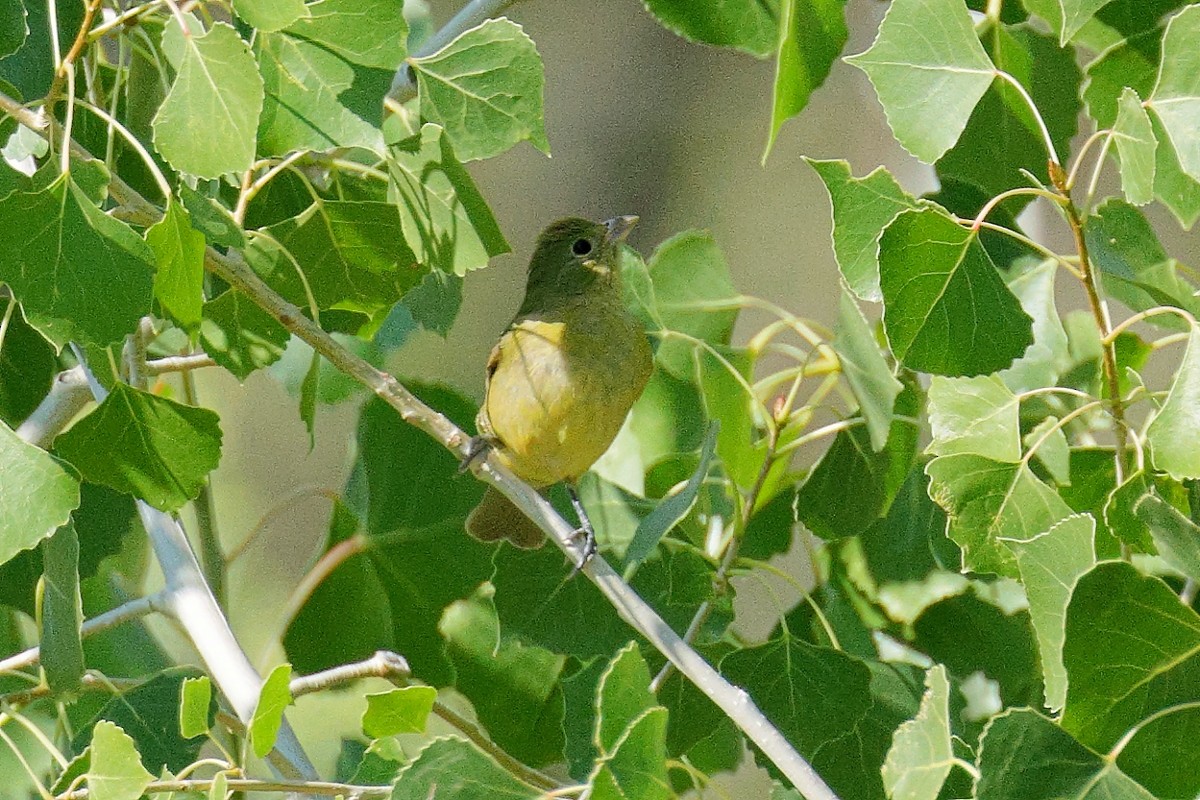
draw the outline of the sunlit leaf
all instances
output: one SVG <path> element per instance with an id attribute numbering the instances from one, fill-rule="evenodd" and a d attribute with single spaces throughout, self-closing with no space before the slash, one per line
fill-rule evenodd
<path id="1" fill-rule="evenodd" d="M 180 695 L 179 721 L 180 735 L 184 738 L 188 739 L 207 734 L 211 724 L 210 716 L 213 699 L 211 679 L 206 675 L 195 678 L 185 678 L 182 683 Z"/>
<path id="2" fill-rule="evenodd" d="M 259 699 L 247 728 L 254 754 L 260 758 L 265 757 L 274 747 L 286 707 L 293 702 L 289 686 L 293 674 L 290 664 L 281 664 L 272 669 L 264 681 L 259 693 Z"/>
<path id="3" fill-rule="evenodd" d="M 427 686 L 406 686 L 366 696 L 367 708 L 362 719 L 363 732 L 374 739 L 404 733 L 423 733 L 426 729 L 426 722 L 437 697 L 437 690 Z"/>
<path id="4" fill-rule="evenodd" d="M 888 796 L 894 800 L 936 800 L 943 784 L 953 765 L 949 711 L 948 707 L 950 687 L 944 666 L 936 665 L 926 673 L 926 688 L 917 716 L 897 729 L 882 771 L 884 786 Z"/>
<path id="5" fill-rule="evenodd" d="M 1189 335 L 1183 358 L 1166 399 L 1147 429 L 1146 438 L 1150 448 L 1151 461 L 1156 468 L 1166 472 L 1178 480 L 1200 477 L 1200 449 L 1194 445 L 1200 438 L 1200 331 L 1193 327 Z"/>
<path id="6" fill-rule="evenodd" d="M 694 41 L 739 49 L 764 58 L 774 51 L 777 41 L 778 0 L 737 0 L 719 3 L 696 3 L 689 0 L 648 0 L 647 7 L 664 26 L 679 35 Z"/>
<path id="7" fill-rule="evenodd" d="M 866 72 L 876 91 L 894 135 L 904 148 L 925 163 L 933 163 L 958 140 L 976 104 L 994 79 L 996 71 L 980 43 L 965 5 L 958 0 L 895 0 L 889 7 L 874 44 L 866 51 L 845 60 Z"/>
<path id="8" fill-rule="evenodd" d="M 979 243 L 978 236 L 934 208 L 901 212 L 885 229 L 880 241 L 881 286 L 884 299 L 884 328 L 894 353 L 901 362 L 912 369 L 950 376 L 971 376 L 1003 369 L 1019 358 L 1033 341 L 1032 321 L 998 274 L 991 259 Z"/>
<path id="9" fill-rule="evenodd" d="M 544 81 L 542 61 L 533 42 L 518 25 L 506 19 L 493 19 L 465 32 L 437 53 L 409 61 L 419 88 L 420 107 L 423 119 L 441 125 L 452 142 L 459 158 L 468 161 L 493 157 L 525 139 L 549 155 L 549 146 L 543 126 L 542 89 Z"/>
<path id="10" fill-rule="evenodd" d="M 243 381 L 254 371 L 270 365 L 281 357 L 288 342 L 289 334 L 283 327 L 251 300 L 232 288 L 204 305 L 201 327 L 201 341 L 207 354 L 219 364 Z"/>
<path id="11" fill-rule="evenodd" d="M 1151 122 L 1141 104 L 1140 98 L 1132 89 L 1126 88 L 1120 96 L 1118 113 L 1113 130 L 1113 137 L 1120 159 L 1120 169 L 1123 191 L 1128 201 L 1135 205 L 1143 205 L 1152 201 L 1155 171 L 1155 154 L 1157 146 Z"/>
<path id="12" fill-rule="evenodd" d="M 261 32 L 274 31 L 286 27 L 307 14 L 308 10 L 303 0 L 234 0 L 233 7 L 238 16 L 250 25 Z"/>
<path id="13" fill-rule="evenodd" d="M 1021 457 L 1018 399 L 996 374 L 971 378 L 944 378 L 936 375 L 930 382 L 928 416 L 933 438 L 926 451 L 936 455 L 949 455 L 957 453 L 970 453 L 1001 462 L 1018 462 Z"/>
<path id="14" fill-rule="evenodd" d="M 287 33 L 306 39 L 341 56 L 355 64 L 394 71 L 404 58 L 408 27 L 403 10 L 403 0 L 323 0 L 308 5 L 308 13 L 287 28 Z"/>
<path id="15" fill-rule="evenodd" d="M 98 800 L 136 800 L 154 778 L 144 767 L 132 739 L 120 728 L 111 722 L 101 721 L 96 724 L 90 747 L 90 762 L 86 778 L 89 796 Z"/>
<path id="16" fill-rule="evenodd" d="M 147 243 L 154 252 L 158 268 L 154 279 L 154 295 L 165 311 L 186 330 L 195 331 L 200 325 L 204 299 L 203 288 L 205 241 L 203 234 L 191 227 L 189 214 L 181 204 L 173 200 L 169 204 L 162 220 L 147 229 L 145 236 Z"/>
<path id="17" fill-rule="evenodd" d="M 172 166 L 181 171 L 203 178 L 216 178 L 226 173 L 247 170 L 254 160 L 256 131 L 263 105 L 263 83 L 250 50 L 234 29 L 218 21 L 204 35 L 181 36 L 183 53 L 174 84 L 153 120 L 155 147 Z M 165 31 L 178 30 L 178 22 L 172 17 Z"/>
<path id="18" fill-rule="evenodd" d="M 69 520 L 71 512 L 80 505 L 80 487 L 78 478 L 70 467 L 41 449 L 25 442 L 4 424 L 0 423 L 0 564 L 8 561 L 19 552 L 36 546 L 38 542 L 49 537 Z"/>
<path id="19" fill-rule="evenodd" d="M 544 792 L 519 781 L 506 769 L 465 741 L 454 737 L 442 737 L 434 740 L 424 747 L 398 774 L 390 796 L 391 800 L 535 800 L 544 796 Z"/>
<path id="20" fill-rule="evenodd" d="M 1157 83 L 1146 103 L 1157 115 L 1167 135 L 1184 173 L 1200 182 L 1200 55 L 1194 45 L 1200 35 L 1200 7 L 1189 6 L 1174 16 L 1167 25 L 1162 46 L 1162 53 Z"/>

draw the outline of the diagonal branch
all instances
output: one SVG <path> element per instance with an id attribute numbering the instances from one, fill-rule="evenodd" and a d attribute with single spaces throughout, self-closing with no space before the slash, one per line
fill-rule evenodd
<path id="1" fill-rule="evenodd" d="M 808 800 L 836 800 L 836 795 L 744 692 L 727 681 L 676 633 L 601 557 L 593 557 L 581 570 L 595 584 L 622 617 L 704 693 L 750 738 Z M 469 437 L 443 415 L 421 402 L 391 375 L 381 371 L 343 346 L 257 277 L 235 250 L 225 255 L 208 246 L 205 256 L 205 268 L 239 291 L 328 360 L 335 367 L 374 392 L 404 419 L 462 458 L 466 456 Z M 537 491 L 511 473 L 489 454 L 487 459 L 474 462 L 472 472 L 504 494 L 578 564 L 584 555 L 574 530 Z M 121 217 L 144 228 L 160 220 L 164 213 L 114 174 L 109 187 L 111 197 L 122 206 Z M 8 96 L 0 92 L 0 109 L 34 130 L 41 131 L 46 123 Z M 72 140 L 71 150 L 83 158 L 91 155 Z"/>

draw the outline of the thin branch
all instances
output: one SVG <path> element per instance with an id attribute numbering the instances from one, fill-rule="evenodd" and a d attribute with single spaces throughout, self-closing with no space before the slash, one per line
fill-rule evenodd
<path id="1" fill-rule="evenodd" d="M 81 367 L 76 366 L 55 376 L 49 392 L 34 411 L 21 424 L 15 431 L 21 439 L 44 449 L 48 448 L 58 433 L 93 399 Z"/>
<path id="2" fill-rule="evenodd" d="M 1051 136 L 1042 115 L 1031 97 L 1023 85 L 1013 76 L 1001 70 L 996 70 L 996 76 L 1009 83 L 1019 94 L 1030 110 L 1039 128 L 1050 161 L 1061 173 L 1061 163 Z"/>
<path id="3" fill-rule="evenodd" d="M 470 0 L 449 22 L 423 42 L 411 56 L 415 58 L 421 58 L 436 53 L 466 31 L 479 25 L 512 5 L 516 0 Z M 402 104 L 416 96 L 417 88 L 406 62 L 396 73 L 385 104 L 390 105 Z"/>
<path id="4" fill-rule="evenodd" d="M 293 698 L 308 694 L 326 690 L 339 685 L 368 677 L 392 678 L 407 679 L 411 674 L 411 670 L 406 660 L 398 654 L 390 651 L 379 650 L 369 659 L 335 667 L 307 676 L 296 677 L 289 683 L 289 692 Z"/>
<path id="5" fill-rule="evenodd" d="M 217 362 L 205 353 L 196 353 L 191 355 L 171 356 L 148 360 L 144 366 L 147 375 L 154 376 L 176 372 L 182 372 L 216 366 Z"/>
<path id="6" fill-rule="evenodd" d="M 808 800 L 836 800 L 836 794 L 768 719 L 745 692 L 729 683 L 698 653 L 685 643 L 642 598 L 635 593 L 602 557 L 592 557 L 581 570 L 607 598 L 619 615 L 668 659 L 706 695 L 746 734 Z M 364 385 L 397 411 L 402 419 L 427 434 L 461 458 L 466 456 L 470 437 L 440 413 L 420 401 L 396 379 L 343 347 L 295 306 L 266 285 L 235 251 L 224 255 L 209 246 L 205 256 L 205 268 L 242 293 L 346 375 Z M 472 465 L 474 474 L 497 489 L 537 525 L 577 564 L 583 560 L 582 542 L 575 536 L 575 527 L 562 518 L 540 494 L 490 455 Z M 193 595 L 207 616 L 212 614 L 216 606 L 203 584 L 183 532 L 168 516 L 139 503 L 144 523 L 171 527 L 170 539 L 177 554 L 163 554 L 171 563 L 185 558 L 192 565 L 187 573 L 202 585 L 180 587 L 176 603 L 181 617 L 188 612 L 186 598 Z M 162 212 L 116 175 L 112 176 L 109 193 L 124 209 L 126 218 L 146 227 L 160 220 Z M 0 108 L 23 122 L 37 117 L 8 96 L 0 92 Z M 286 724 L 279 735 L 281 749 L 291 733 Z M 227 624 L 218 612 L 217 617 L 230 641 Z M 90 156 L 85 149 L 72 141 L 72 149 Z M 158 533 L 152 540 L 167 538 Z"/>
<path id="7" fill-rule="evenodd" d="M 104 631 L 130 620 L 139 618 L 155 611 L 163 611 L 165 598 L 162 592 L 136 599 L 84 622 L 81 628 L 81 636 L 86 637 Z M 0 661 L 0 674 L 27 668 L 36 664 L 40 659 L 40 648 L 33 647 Z"/>

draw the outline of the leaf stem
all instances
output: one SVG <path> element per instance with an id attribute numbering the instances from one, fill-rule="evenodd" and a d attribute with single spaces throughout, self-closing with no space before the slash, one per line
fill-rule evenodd
<path id="1" fill-rule="evenodd" d="M 1000 193 L 989 200 L 979 211 L 971 225 L 971 230 L 976 231 L 982 226 L 988 215 L 995 207 L 1006 200 L 1014 197 L 1032 195 L 1046 198 L 1061 204 L 1063 199 L 1058 195 L 1040 187 L 1018 187 Z"/>
<path id="2" fill-rule="evenodd" d="M 996 70 L 996 77 L 1006 81 L 1012 85 L 1029 108 L 1038 126 L 1044 142 L 1050 162 L 1061 171 L 1061 163 L 1051 136 L 1042 115 L 1031 97 L 1023 85 L 1012 75 L 1002 70 Z"/>
<path id="3" fill-rule="evenodd" d="M 1197 320 L 1186 310 L 1172 306 L 1157 306 L 1137 313 L 1126 319 L 1116 326 L 1102 338 L 1101 343 L 1106 347 L 1114 344 L 1119 335 L 1133 325 L 1158 315 L 1165 314 L 1174 314 L 1180 317 L 1194 330 L 1197 326 Z"/>
<path id="4" fill-rule="evenodd" d="M 1090 148 L 1098 141 L 1107 136 L 1111 138 L 1113 131 L 1110 129 L 1102 129 L 1091 134 L 1085 142 L 1081 145 L 1066 179 L 1065 184 L 1069 191 L 1074 187 L 1078 173 L 1082 165 L 1085 156 Z M 1100 157 L 1103 158 L 1103 152 Z"/>
<path id="5" fill-rule="evenodd" d="M 165 176 L 143 144 L 122 124 L 106 111 L 87 101 L 81 99 L 76 101 L 78 105 L 94 114 L 122 135 L 143 161 L 148 170 L 151 174 L 165 201 L 169 200 L 172 196 L 172 191 L 170 185 Z M 64 153 L 68 152 L 69 147 L 63 146 Z"/>

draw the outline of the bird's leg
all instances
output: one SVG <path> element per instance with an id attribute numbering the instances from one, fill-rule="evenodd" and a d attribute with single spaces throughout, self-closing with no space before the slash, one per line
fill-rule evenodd
<path id="1" fill-rule="evenodd" d="M 575 577 L 597 552 L 595 532 L 574 485 L 568 483 L 566 487 L 572 504 L 580 523 L 580 528 L 576 531 L 576 535 L 582 534 L 584 538 L 583 555 L 581 561 L 574 567 L 571 577 Z"/>
<path id="2" fill-rule="evenodd" d="M 465 472 L 470 469 L 473 464 L 481 458 L 485 458 L 488 452 L 493 446 L 492 442 L 486 437 L 478 435 L 472 437 L 467 443 L 466 452 L 459 465 L 458 472 L 460 474 Z"/>

